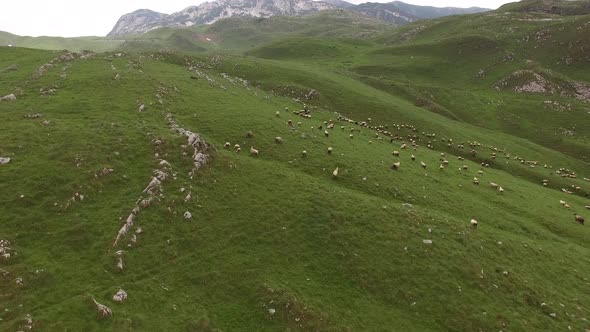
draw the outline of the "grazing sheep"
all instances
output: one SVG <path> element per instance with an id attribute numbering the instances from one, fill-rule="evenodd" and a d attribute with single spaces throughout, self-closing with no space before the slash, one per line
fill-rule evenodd
<path id="1" fill-rule="evenodd" d="M 192 214 L 188 211 L 186 211 L 183 215 L 184 219 L 188 220 L 192 218 Z"/>
<path id="2" fill-rule="evenodd" d="M 143 112 L 145 109 L 145 104 L 141 104 L 138 109 L 139 112 Z"/>
<path id="3" fill-rule="evenodd" d="M 493 189 L 497 189 L 499 187 L 498 184 L 491 182 L 489 183 L 490 185 Z"/>
<path id="4" fill-rule="evenodd" d="M 330 156 L 333 152 L 333 148 L 332 147 L 328 147 L 327 151 L 329 155 L 330 153 Z"/>
<path id="5" fill-rule="evenodd" d="M 111 316 L 113 314 L 112 313 L 111 309 L 104 305 L 99 303 L 93 298 L 92 299 L 97 309 L 98 318 L 101 319 L 107 318 Z"/>
<path id="6" fill-rule="evenodd" d="M 425 164 L 422 160 L 421 163 L 420 162 L 422 168 L 426 169 L 427 166 L 426 163 Z"/>
<path id="7" fill-rule="evenodd" d="M 308 151 L 304 150 L 302 152 L 302 157 L 306 158 L 305 157 L 307 156 L 307 152 Z"/>
<path id="8" fill-rule="evenodd" d="M 569 204 L 565 204 L 564 207 L 568 209 L 570 208 Z"/>
<path id="9" fill-rule="evenodd" d="M 332 172 L 332 175 L 335 179 L 338 175 L 339 169 L 338 167 Z"/>
<path id="10" fill-rule="evenodd" d="M 324 132 L 325 137 L 329 137 L 329 133 L 326 129 Z"/>
<path id="11" fill-rule="evenodd" d="M 287 122 L 287 123 L 289 127 L 293 127 L 293 124 L 292 120 L 289 119 Z"/>
<path id="12" fill-rule="evenodd" d="M 246 135 L 248 139 L 249 138 L 253 138 L 254 137 L 254 133 L 252 131 L 248 131 Z"/>
<path id="13" fill-rule="evenodd" d="M 235 144 L 234 146 L 234 150 L 237 150 L 241 148 L 239 144 Z"/>
<path id="14" fill-rule="evenodd" d="M 498 190 L 501 194 L 502 193 L 504 192 L 504 189 L 501 187 L 499 187 Z"/>
<path id="15" fill-rule="evenodd" d="M 414 161 L 416 160 L 416 157 L 412 154 L 411 156 L 411 160 Z"/>
<path id="16" fill-rule="evenodd" d="M 277 144 L 281 144 L 283 143 L 283 139 L 280 137 L 275 137 L 275 143 Z"/>
<path id="17" fill-rule="evenodd" d="M 474 177 L 473 179 L 473 183 L 477 185 L 479 185 L 479 181 L 478 178 Z"/>
<path id="18" fill-rule="evenodd" d="M 241 152 L 241 148 L 237 148 L 235 151 L 236 153 L 240 153 Z"/>
<path id="19" fill-rule="evenodd" d="M 400 154 L 399 151 L 395 150 L 397 151 L 393 151 L 392 154 L 393 155 L 397 157 L 399 157 Z"/>
<path id="20" fill-rule="evenodd" d="M 231 146 L 230 142 L 226 142 L 224 145 L 225 150 L 226 149 L 229 149 Z"/>
<path id="21" fill-rule="evenodd" d="M 349 137 L 351 139 L 354 137 L 353 134 L 350 134 Z"/>
<path id="22" fill-rule="evenodd" d="M 559 201 L 560 205 L 565 206 L 566 204 L 566 202 L 562 200 Z"/>
<path id="23" fill-rule="evenodd" d="M 278 111 L 276 111 L 275 114 L 276 117 L 280 117 L 280 112 Z"/>
<path id="24" fill-rule="evenodd" d="M 398 170 L 400 168 L 401 164 L 401 162 L 395 162 L 397 163 L 393 163 L 391 167 L 394 170 Z"/>
<path id="25" fill-rule="evenodd" d="M 113 296 L 113 301 L 120 303 L 126 300 L 128 296 L 126 292 L 122 289 L 118 289 L 120 290 L 114 295 Z"/>
<path id="26" fill-rule="evenodd" d="M 400 148 L 401 149 L 403 150 L 407 148 L 407 144 L 405 143 L 401 145 Z"/>
<path id="27" fill-rule="evenodd" d="M 584 225 L 585 220 L 582 216 L 575 214 L 574 213 L 575 217 L 575 221 L 582 225 Z"/>
<path id="28" fill-rule="evenodd" d="M 252 146 L 250 149 L 250 155 L 256 157 L 258 157 L 259 153 L 259 151 L 258 150 L 253 148 Z"/>
<path id="29" fill-rule="evenodd" d="M 443 170 L 445 168 L 443 164 L 442 163 L 439 167 L 440 170 Z"/>
<path id="30" fill-rule="evenodd" d="M 478 221 L 474 219 L 471 219 L 470 223 L 472 228 L 476 229 L 478 225 Z"/>

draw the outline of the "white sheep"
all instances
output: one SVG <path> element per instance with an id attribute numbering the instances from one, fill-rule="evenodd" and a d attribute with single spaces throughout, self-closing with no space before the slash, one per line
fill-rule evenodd
<path id="1" fill-rule="evenodd" d="M 400 168 L 401 164 L 401 162 L 395 162 L 397 163 L 393 163 L 391 168 L 395 170 L 398 170 Z"/>
<path id="2" fill-rule="evenodd" d="M 338 175 L 339 169 L 338 167 L 332 172 L 332 175 L 335 179 Z"/>
<path id="3" fill-rule="evenodd" d="M 333 152 L 333 148 L 332 147 L 328 147 L 327 151 L 329 155 L 330 153 L 330 156 Z"/>
<path id="4" fill-rule="evenodd" d="M 426 163 L 425 164 L 422 160 L 421 163 L 420 162 L 422 168 L 426 169 L 427 166 Z"/>
<path id="5" fill-rule="evenodd" d="M 392 156 L 393 155 L 397 157 L 399 157 L 400 154 L 399 151 L 396 150 L 392 152 Z"/>
<path id="6" fill-rule="evenodd" d="M 470 223 L 472 228 L 477 228 L 478 224 L 478 221 L 474 219 L 471 219 Z"/>
<path id="7" fill-rule="evenodd" d="M 275 136 L 275 143 L 277 144 L 281 144 L 283 143 L 283 139 L 282 138 L 277 136 L 276 138 Z"/>
<path id="8" fill-rule="evenodd" d="M 226 142 L 224 145 L 225 150 L 226 149 L 229 149 L 231 146 L 230 142 Z"/>
<path id="9" fill-rule="evenodd" d="M 250 155 L 256 157 L 258 157 L 259 153 L 259 151 L 258 150 L 253 148 L 252 146 L 250 149 Z"/>

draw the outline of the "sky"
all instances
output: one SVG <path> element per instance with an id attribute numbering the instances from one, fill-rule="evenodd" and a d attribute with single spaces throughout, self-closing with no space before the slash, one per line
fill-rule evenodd
<path id="1" fill-rule="evenodd" d="M 168 14 L 179 11 L 187 7 L 204 2 L 203 0 L 109 0 L 93 1 L 71 0 L 12 0 L 3 2 L 0 12 L 0 31 L 6 31 L 14 34 L 26 36 L 60 36 L 64 37 L 87 36 L 104 36 L 112 29 L 121 15 L 140 9 L 145 8 Z M 440 7 L 450 6 L 455 7 L 470 7 L 474 6 L 495 9 L 505 3 L 516 1 L 494 0 L 401 0 L 407 3 Z M 358 3 L 365 2 L 369 0 L 354 0 L 349 2 Z M 374 2 L 388 2 L 392 0 L 370 0 Z"/>

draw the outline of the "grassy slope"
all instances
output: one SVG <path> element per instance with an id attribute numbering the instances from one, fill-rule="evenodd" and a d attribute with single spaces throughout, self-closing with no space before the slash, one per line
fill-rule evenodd
<path id="1" fill-rule="evenodd" d="M 122 80 L 115 81 L 106 55 L 73 62 L 65 79 L 58 78 L 59 66 L 37 80 L 24 81 L 22 71 L 56 54 L 3 48 L 1 59 L 22 65 L 10 85 L 19 85 L 25 92 L 15 103 L 0 103 L 2 121 L 8 124 L 2 134 L 0 154 L 14 159 L 0 170 L 3 207 L 1 238 L 12 240 L 19 255 L 2 267 L 11 273 L 3 278 L 3 326 L 14 329 L 28 312 L 33 316 L 37 329 L 194 330 L 349 329 L 469 330 L 501 328 L 504 324 L 515 330 L 585 328 L 590 308 L 586 306 L 588 231 L 572 222 L 571 211 L 559 207 L 558 201 L 565 198 L 576 211 L 582 211 L 585 199 L 545 188 L 514 172 L 486 169 L 479 187 L 470 183 L 479 168 L 476 163 L 451 161 L 449 169 L 437 170 L 439 152 L 420 148 L 414 154 L 429 165 L 426 172 L 409 160 L 410 151 L 401 153 L 402 169 L 396 173 L 388 169 L 395 146 L 375 139 L 373 132 L 363 129 L 350 141 L 347 130 L 334 129 L 328 139 L 314 128 L 335 115 L 328 110 L 341 106 L 328 93 L 339 86 L 342 104 L 366 101 L 367 109 L 342 109 L 352 116 L 390 123 L 380 106 L 406 115 L 408 122 L 427 125 L 428 112 L 349 78 L 316 70 L 313 84 L 326 93 L 326 107 L 292 131 L 284 123 L 294 115 L 283 111 L 278 119 L 274 111 L 301 106 L 286 98 L 269 95 L 262 90 L 231 85 L 216 74 L 242 60 L 225 56 L 217 66 L 206 59 L 196 59 L 214 67 L 209 74 L 227 87 L 227 91 L 210 85 L 204 80 L 193 80 L 176 56 L 113 58 Z M 165 184 L 165 199 L 140 215 L 139 224 L 145 227 L 136 247 L 127 249 L 125 273 L 117 273 L 109 246 L 118 228 L 118 218 L 127 215 L 156 165 L 155 151 L 164 156 L 178 173 L 178 179 Z M 162 112 L 170 110 L 184 127 L 200 133 L 218 148 L 212 165 L 191 181 L 186 174 L 191 165 L 179 146 L 186 142 L 167 129 Z M 564 157 L 525 142 L 517 142 L 439 117 L 428 121 L 439 123 L 441 130 L 455 130 L 457 137 L 475 135 L 504 142 L 510 148 L 530 152 L 538 149 L 548 163 L 559 165 Z M 306 66 L 258 60 L 256 73 L 295 81 Z M 145 113 L 136 113 L 137 101 L 154 102 L 156 89 L 163 84 L 170 92 L 163 106 L 150 105 Z M 222 149 L 224 141 L 260 148 L 261 156 L 257 159 Z M 111 320 L 98 322 L 89 300 L 92 295 L 116 312 Z M 121 286 L 131 295 L 129 301 L 118 306 L 108 299 Z M 88 197 L 66 209 L 59 207 L 77 191 Z M 41 112 L 51 125 L 21 118 L 24 113 Z M 38 89 L 56 83 L 59 87 L 55 96 L 39 97 Z M 179 187 L 192 188 L 194 200 L 183 205 Z M 106 166 L 116 169 L 112 175 L 96 180 L 93 173 Z M 487 181 L 498 182 L 506 188 L 504 196 L 488 188 Z M 481 228 L 474 232 L 467 224 L 472 216 L 480 220 Z M 143 63 L 142 72 L 127 66 L 128 59 Z M 186 209 L 195 215 L 191 222 L 181 220 Z M 23 276 L 25 287 L 15 287 L 14 277 Z M 250 143 L 243 135 L 253 129 L 257 135 Z M 286 140 L 280 147 L 272 142 L 277 134 Z M 340 166 L 340 178 L 332 180 L 330 172 Z M 150 141 L 157 137 L 165 142 L 157 149 Z M 462 163 L 470 167 L 466 174 L 455 170 Z M 572 161 L 582 176 L 589 169 Z M 335 148 L 335 156 L 325 154 L 328 145 Z M 236 66 L 245 71 L 251 59 Z M 433 246 L 423 244 L 422 239 L 434 239 Z M 302 149 L 309 151 L 306 159 L 299 158 Z M 527 169 L 510 160 L 515 170 Z M 415 206 L 410 211 L 401 205 L 407 202 Z M 270 307 L 277 309 L 276 315 L 267 314 Z M 556 311 L 557 320 L 547 316 Z M 541 169 L 552 181 L 557 179 Z"/>

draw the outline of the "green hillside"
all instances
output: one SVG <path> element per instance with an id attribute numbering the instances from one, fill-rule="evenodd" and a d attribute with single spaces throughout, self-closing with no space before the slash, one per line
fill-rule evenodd
<path id="1" fill-rule="evenodd" d="M 590 328 L 590 251 L 588 226 L 575 221 L 575 215 L 589 217 L 590 138 L 584 130 L 590 123 L 590 72 L 585 50 L 590 46 L 590 17 L 498 12 L 420 21 L 398 29 L 340 11 L 302 18 L 230 19 L 207 27 L 156 30 L 142 36 L 126 37 L 114 48 L 71 47 L 95 49 L 97 53 L 0 47 L 0 97 L 14 93 L 16 100 L 0 100 L 0 158 L 11 158 L 0 166 L 0 330 L 64 331 L 311 331 L 584 331 Z M 101 318 L 93 300 L 110 308 L 111 314 Z M 121 288 L 129 297 L 119 304 L 113 297 Z"/>

